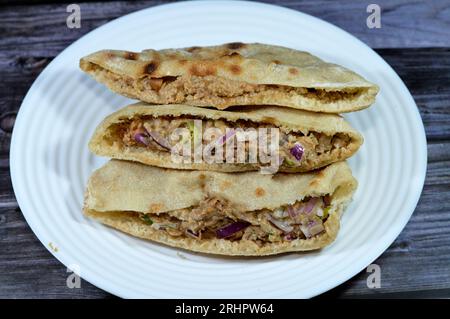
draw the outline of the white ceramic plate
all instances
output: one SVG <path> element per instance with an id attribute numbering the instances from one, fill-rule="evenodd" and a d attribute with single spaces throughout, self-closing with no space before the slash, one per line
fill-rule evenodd
<path id="1" fill-rule="evenodd" d="M 28 223 L 42 243 L 66 266 L 77 265 L 84 279 L 109 292 L 122 297 L 223 298 L 287 298 L 310 297 L 327 291 L 354 276 L 380 255 L 395 239 L 408 221 L 420 196 L 426 169 L 426 143 L 423 125 L 415 103 L 402 81 L 383 59 L 356 38 L 326 22 L 298 12 L 279 7 L 248 2 L 205 1 L 178 3 L 150 8 L 117 19 L 89 33 L 63 51 L 41 74 L 32 86 L 23 102 L 15 124 L 10 154 L 11 174 L 16 197 Z M 131 101 L 112 93 L 79 70 L 78 61 L 84 55 L 105 48 L 135 50 L 217 44 L 233 41 L 264 42 L 309 51 L 328 61 L 349 67 L 380 86 L 381 90 L 376 103 L 370 109 L 344 116 L 364 135 L 365 144 L 349 162 L 360 185 L 342 220 L 342 228 L 336 242 L 329 247 L 318 252 L 259 258 L 220 258 L 186 252 L 130 237 L 84 218 L 81 213 L 84 187 L 91 172 L 106 161 L 89 153 L 87 143 L 95 127 L 104 117 Z"/>

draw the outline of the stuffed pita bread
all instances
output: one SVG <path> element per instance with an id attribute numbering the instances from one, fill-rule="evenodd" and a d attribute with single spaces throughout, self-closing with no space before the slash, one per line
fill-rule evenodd
<path id="1" fill-rule="evenodd" d="M 344 209 L 351 199 L 357 184 L 345 162 L 335 163 L 321 170 L 304 174 L 286 174 L 266 175 L 255 172 L 248 172 L 232 174 L 215 172 L 173 170 L 143 165 L 139 163 L 112 160 L 93 174 L 88 183 L 85 197 L 84 214 L 125 233 L 171 246 L 206 253 L 229 255 L 248 255 L 261 256 L 296 251 L 304 251 L 322 248 L 334 241 L 338 233 L 340 217 Z"/>
<path id="2" fill-rule="evenodd" d="M 119 159 L 136 161 L 149 165 L 180 169 L 212 170 L 217 171 L 232 172 L 258 170 L 266 170 L 271 173 L 278 171 L 285 172 L 303 172 L 313 170 L 335 162 L 344 160 L 354 154 L 362 143 L 362 136 L 351 127 L 342 117 L 332 114 L 322 114 L 284 108 L 270 107 L 246 107 L 242 110 L 236 109 L 232 112 L 215 110 L 182 105 L 159 105 L 149 106 L 143 103 L 138 103 L 126 107 L 107 117 L 97 128 L 89 144 L 91 151 L 98 155 Z M 249 143 L 251 137 L 256 137 L 255 144 Z M 185 135 L 179 135 L 179 130 L 185 130 Z M 264 141 L 262 137 L 266 137 L 266 144 L 256 144 Z M 180 142 L 185 143 L 181 154 Z"/>
<path id="3" fill-rule="evenodd" d="M 80 59 L 80 68 L 99 82 L 104 84 L 114 92 L 149 103 L 160 104 L 183 104 L 205 107 L 212 106 L 222 110 L 234 105 L 275 105 L 318 112 L 338 113 L 354 111 L 366 108 L 374 102 L 378 87 L 355 73 L 339 65 L 327 63 L 308 53 L 274 45 L 260 44 L 229 43 L 223 45 L 207 47 L 193 47 L 180 49 L 146 50 L 139 53 L 113 50 L 102 50 Z"/>

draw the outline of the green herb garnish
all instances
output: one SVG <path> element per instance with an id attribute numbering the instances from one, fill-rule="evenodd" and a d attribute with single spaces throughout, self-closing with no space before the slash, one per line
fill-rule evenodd
<path id="1" fill-rule="evenodd" d="M 330 206 L 327 207 L 326 206 L 323 210 L 323 213 L 322 220 L 325 220 L 329 215 Z"/>
<path id="2" fill-rule="evenodd" d="M 189 129 L 191 134 L 191 138 L 194 140 L 194 146 L 196 142 L 202 143 L 201 142 L 201 138 L 199 130 L 200 129 L 196 126 L 195 125 L 194 120 L 188 122 L 188 129 Z"/>
<path id="3" fill-rule="evenodd" d="M 284 160 L 287 165 L 290 166 L 295 166 L 295 162 L 294 162 L 287 158 L 284 159 Z"/>
<path id="4" fill-rule="evenodd" d="M 147 215 L 145 214 L 141 216 L 141 218 L 146 224 L 150 225 L 154 224 L 153 223 L 152 219 Z"/>

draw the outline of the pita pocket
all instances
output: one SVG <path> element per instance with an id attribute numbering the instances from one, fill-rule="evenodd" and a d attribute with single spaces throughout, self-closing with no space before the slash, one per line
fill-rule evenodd
<path id="1" fill-rule="evenodd" d="M 130 235 L 175 247 L 198 252 L 225 255 L 259 256 L 298 251 L 305 251 L 323 248 L 335 240 L 339 229 L 340 218 L 346 206 L 350 201 L 357 184 L 345 162 L 336 163 L 315 172 L 303 174 L 286 174 L 266 175 L 255 172 L 248 172 L 232 174 L 215 172 L 173 170 L 143 165 L 139 163 L 113 160 L 93 173 L 88 183 L 85 195 L 84 214 L 104 224 Z"/>
<path id="2" fill-rule="evenodd" d="M 234 105 L 275 105 L 318 112 L 337 113 L 356 111 L 366 108 L 372 104 L 379 89 L 377 85 L 369 82 L 356 73 L 336 64 L 327 63 L 309 53 L 278 46 L 255 43 L 250 44 L 238 43 L 230 43 L 217 46 L 159 50 L 146 50 L 139 53 L 135 52 L 112 50 L 102 50 L 84 57 L 80 61 L 80 68 L 113 91 L 128 97 L 155 104 L 183 104 L 204 107 L 212 106 L 219 109 L 225 109 Z"/>
<path id="3" fill-rule="evenodd" d="M 340 116 L 333 114 L 316 113 L 272 106 L 258 107 L 244 107 L 231 112 L 181 105 L 148 105 L 144 103 L 138 103 L 126 107 L 108 116 L 97 128 L 89 144 L 90 150 L 97 155 L 118 159 L 137 161 L 145 164 L 169 168 L 232 172 L 258 170 L 266 170 L 271 173 L 278 172 L 301 172 L 310 171 L 347 158 L 354 154 L 363 142 L 362 136 L 357 132 Z"/>

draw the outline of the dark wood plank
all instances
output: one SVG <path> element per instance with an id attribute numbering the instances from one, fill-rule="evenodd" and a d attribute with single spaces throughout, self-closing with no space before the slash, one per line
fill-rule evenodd
<path id="1" fill-rule="evenodd" d="M 81 288 L 68 289 L 66 282 L 67 278 L 70 274 L 62 264 L 49 253 L 32 232 L 23 217 L 18 207 L 7 208 L 3 207 L 0 210 L 0 298 L 107 298 L 112 296 L 85 281 L 81 281 Z"/>
<path id="2" fill-rule="evenodd" d="M 423 120 L 427 130 L 427 138 L 429 141 L 438 140 L 446 140 L 450 139 L 450 48 L 434 49 L 412 49 L 404 50 L 388 49 L 376 50 L 394 69 L 403 80 L 411 92 L 419 108 Z"/>
<path id="3" fill-rule="evenodd" d="M 450 8 L 450 0 L 409 1 L 405 0 L 380 0 L 375 2 L 382 8 L 382 27 L 378 29 L 369 29 L 366 24 L 367 15 L 366 8 L 369 2 L 348 0 L 337 1 L 327 0 L 283 0 L 274 2 L 282 6 L 304 12 L 320 18 L 332 23 L 355 35 L 369 45 L 376 48 L 417 47 L 450 47 L 450 16 L 448 12 Z M 102 24 L 128 13 L 163 3 L 166 1 L 143 1 L 81 2 L 82 25 L 81 29 L 67 29 L 66 24 L 67 14 L 66 9 L 67 3 L 58 2 L 36 6 L 12 5 L 14 1 L 3 1 L 11 4 L 0 9 L 0 54 L 20 55 L 27 51 L 29 56 L 38 57 L 53 57 L 79 37 Z"/>

